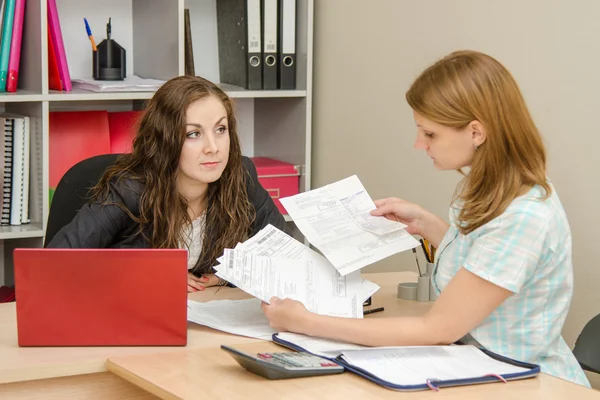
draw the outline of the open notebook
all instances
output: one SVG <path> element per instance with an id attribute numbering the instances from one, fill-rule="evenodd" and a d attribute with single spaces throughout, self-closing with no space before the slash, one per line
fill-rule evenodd
<path id="1" fill-rule="evenodd" d="M 412 391 L 430 388 L 435 389 L 446 386 L 454 386 L 513 380 L 533 377 L 539 374 L 540 366 L 510 359 L 470 345 L 382 347 L 373 348 L 314 338 L 291 333 L 279 333 L 273 335 L 273 341 L 283 346 L 302 352 L 307 352 L 325 357 L 343 366 L 349 370 L 389 389 Z"/>

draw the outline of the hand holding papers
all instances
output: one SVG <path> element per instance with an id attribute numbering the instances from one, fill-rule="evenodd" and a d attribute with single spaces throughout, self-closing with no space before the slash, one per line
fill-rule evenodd
<path id="1" fill-rule="evenodd" d="M 370 215 L 370 211 L 377 208 L 356 175 L 329 185 L 280 200 L 298 228 L 313 245 L 318 248 L 341 274 L 345 275 L 392 255 L 418 246 L 419 242 L 404 230 L 407 225 Z"/>
<path id="2" fill-rule="evenodd" d="M 216 275 L 232 283 L 248 293 L 266 302 L 272 297 L 289 298 L 302 302 L 308 310 L 319 314 L 345 317 L 362 318 L 362 303 L 380 287 L 361 278 L 358 272 L 342 277 L 326 259 L 311 249 L 273 226 L 269 225 L 254 236 L 234 249 L 226 249 L 223 256 L 218 260 L 221 264 L 215 267 Z"/>

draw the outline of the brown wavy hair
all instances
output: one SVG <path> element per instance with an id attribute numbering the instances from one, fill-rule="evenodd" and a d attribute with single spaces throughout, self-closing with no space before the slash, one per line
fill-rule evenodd
<path id="1" fill-rule="evenodd" d="M 545 190 L 544 199 L 552 193 L 546 174 L 546 151 L 540 134 L 528 110 L 518 85 L 508 70 L 495 59 L 483 53 L 472 51 L 459 51 L 450 54 L 426 69 L 415 81 L 406 94 L 406 99 L 413 110 L 427 119 L 458 130 L 463 129 L 473 121 L 479 121 L 485 129 L 487 139 L 475 152 L 470 171 L 465 176 L 458 188 L 454 199 L 462 202 L 458 220 L 461 233 L 467 234 L 503 213 L 511 202 L 534 186 L 539 185 Z"/>
<path id="2" fill-rule="evenodd" d="M 150 248 L 179 248 L 186 240 L 183 228 L 191 225 L 186 199 L 178 193 L 176 186 L 180 157 L 186 134 L 186 111 L 191 103 L 212 96 L 220 100 L 226 110 L 230 140 L 229 158 L 221 178 L 208 186 L 205 230 L 201 255 L 193 270 L 195 274 L 211 272 L 216 260 L 223 252 L 224 248 L 231 248 L 248 238 L 256 211 L 248 199 L 247 184 L 250 178 L 242 163 L 241 149 L 231 100 L 219 87 L 204 78 L 192 76 L 179 76 L 166 82 L 155 92 L 139 122 L 131 153 L 120 156 L 115 165 L 111 166 L 92 190 L 92 199 L 107 204 L 110 192 L 110 183 L 124 179 L 135 179 L 143 184 L 139 207 L 139 215 L 135 215 L 122 204 L 110 203 L 121 207 L 139 226 L 138 234 L 142 235 Z"/>

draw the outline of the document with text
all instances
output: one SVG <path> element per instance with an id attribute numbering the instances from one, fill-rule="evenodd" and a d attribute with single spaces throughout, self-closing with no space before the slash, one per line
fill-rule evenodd
<path id="1" fill-rule="evenodd" d="M 286 209 L 298 228 L 311 244 L 318 248 L 341 274 L 345 275 L 395 254 L 418 246 L 419 242 L 405 231 L 406 225 L 380 217 L 371 216 L 370 211 L 377 208 L 357 176 L 353 176 L 317 189 L 280 199 L 281 203 Z"/>
<path id="2" fill-rule="evenodd" d="M 246 292 L 268 303 L 273 295 L 282 299 L 288 298 L 302 302 L 309 311 L 324 315 L 352 318 L 362 318 L 363 288 L 362 279 L 358 273 L 340 276 L 335 269 L 327 264 L 323 265 L 310 259 L 289 259 L 261 256 L 241 250 L 225 249 L 223 263 L 215 268 L 217 276 L 230 282 Z"/>

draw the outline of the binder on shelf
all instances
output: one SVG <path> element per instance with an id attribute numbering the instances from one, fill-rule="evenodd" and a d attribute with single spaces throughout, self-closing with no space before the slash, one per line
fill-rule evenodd
<path id="1" fill-rule="evenodd" d="M 108 113 L 109 132 L 110 140 L 110 153 L 131 153 L 133 141 L 135 137 L 138 122 L 144 112 L 140 111 L 124 111 L 122 112 L 112 112 Z"/>
<path id="2" fill-rule="evenodd" d="M 13 25 L 12 36 L 9 55 L 8 70 L 8 74 L 6 84 L 6 92 L 16 92 L 17 88 L 19 67 L 20 63 L 21 49 L 24 14 L 25 12 L 25 0 L 16 0 Z"/>
<path id="3" fill-rule="evenodd" d="M 279 60 L 278 64 L 279 72 L 279 89 L 288 90 L 292 90 L 296 89 L 296 0 L 279 0 Z"/>
<path id="4" fill-rule="evenodd" d="M 53 49 L 56 57 L 58 70 L 61 83 L 62 90 L 68 91 L 72 91 L 72 86 L 62 35 L 56 2 L 56 0 L 48 0 L 47 6 L 48 19 L 48 23 Z"/>
<path id="5" fill-rule="evenodd" d="M 63 89 L 61 82 L 58 68 L 58 64 L 54 48 L 54 44 L 51 38 L 50 32 L 50 28 L 48 25 L 48 76 L 49 88 L 52 90 L 62 91 Z"/>
<path id="6" fill-rule="evenodd" d="M 262 16 L 263 38 L 263 60 L 262 64 L 263 76 L 263 89 L 268 90 L 273 90 L 277 89 L 278 81 L 277 77 L 278 69 L 278 0 L 262 0 Z"/>
<path id="7" fill-rule="evenodd" d="M 10 225 L 21 225 L 24 175 L 25 128 L 23 118 L 16 118 L 13 119 L 13 149 L 12 182 L 11 202 L 10 221 Z"/>
<path id="8" fill-rule="evenodd" d="M 195 76 L 195 72 L 193 50 L 193 46 L 191 30 L 190 14 L 189 9 L 185 8 L 184 11 L 184 39 L 185 61 L 185 75 Z"/>
<path id="9" fill-rule="evenodd" d="M 261 12 L 261 0 L 217 0 L 217 27 L 219 50 L 219 60 L 220 82 L 244 88 L 250 90 L 262 90 L 262 56 L 261 51 L 262 47 Z"/>
<path id="10" fill-rule="evenodd" d="M 0 225 L 10 225 L 11 192 L 12 190 L 12 138 L 12 120 L 0 116 L 0 128 L 2 131 L 3 156 L 2 191 L 2 203 Z"/>
<path id="11" fill-rule="evenodd" d="M 6 92 L 9 60 L 13 29 L 16 0 L 5 0 L 5 7 L 2 24 L 2 36 L 0 44 L 0 92 Z"/>
<path id="12" fill-rule="evenodd" d="M 301 335 L 285 333 L 276 333 L 271 337 L 275 343 L 294 350 L 318 355 L 336 363 L 350 371 L 388 389 L 400 391 L 413 391 L 431 389 L 437 390 L 442 387 L 469 385 L 531 378 L 536 376 L 542 371 L 539 365 L 518 361 L 499 355 L 488 350 L 469 345 L 394 347 L 371 348 L 349 344 L 345 348 L 343 343 L 320 339 L 308 338 Z M 402 362 L 393 362 L 397 358 L 402 358 Z M 306 349 L 311 346 L 312 341 L 313 352 Z M 426 364 L 422 362 L 423 358 L 427 360 Z"/>
<path id="13" fill-rule="evenodd" d="M 30 223 L 29 212 L 29 206 L 30 174 L 30 167 L 31 157 L 30 153 L 31 149 L 31 144 L 30 117 L 25 116 L 23 117 L 24 123 L 24 131 L 25 135 L 24 140 L 24 158 L 23 163 L 24 167 L 23 174 L 23 183 L 22 188 L 23 192 L 21 200 L 21 223 L 26 224 Z"/>
<path id="14" fill-rule="evenodd" d="M 58 183 L 64 174 L 74 165 L 80 161 L 96 155 L 110 153 L 110 142 L 108 116 L 108 112 L 104 110 L 96 111 L 57 111 L 49 113 L 49 178 L 50 202 Z"/>

